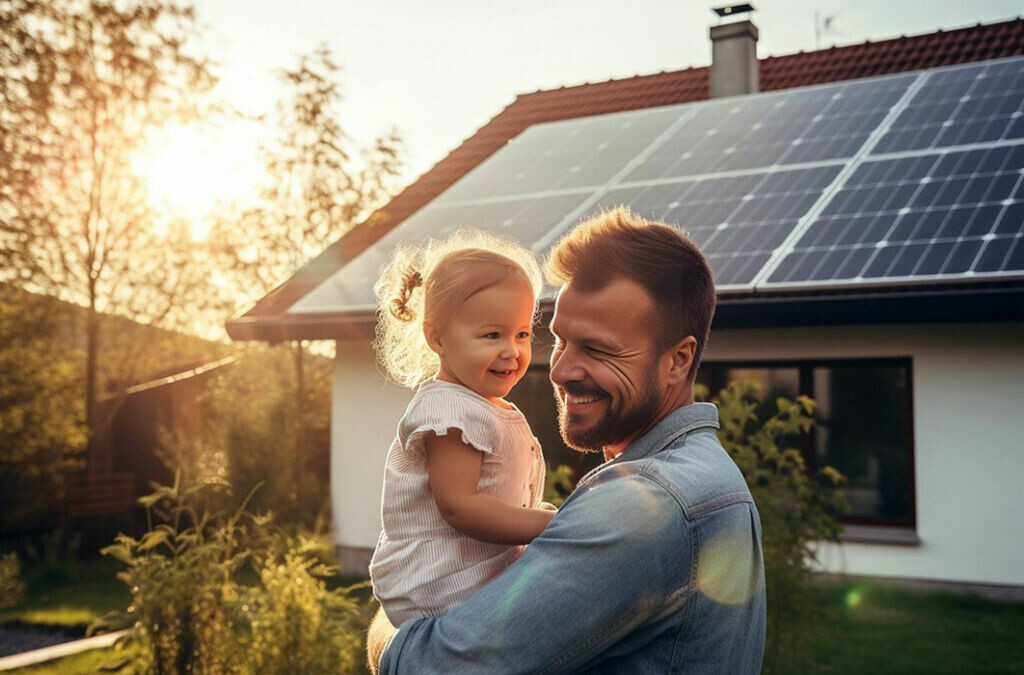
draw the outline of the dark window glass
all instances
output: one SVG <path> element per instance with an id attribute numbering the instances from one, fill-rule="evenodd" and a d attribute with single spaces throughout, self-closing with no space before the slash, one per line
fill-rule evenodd
<path id="1" fill-rule="evenodd" d="M 801 393 L 816 400 L 816 427 L 806 438 L 782 439 L 787 446 L 800 448 L 811 472 L 832 465 L 846 477 L 847 483 L 838 489 L 851 505 L 845 522 L 897 526 L 914 526 L 911 380 L 909 360 L 903 359 L 818 362 L 734 364 L 710 362 L 703 363 L 697 378 L 713 395 L 733 381 L 752 380 L 759 382 L 765 395 L 758 417 L 762 419 L 776 412 L 775 399 L 780 396 L 791 399 Z"/>
<path id="2" fill-rule="evenodd" d="M 839 489 L 850 505 L 849 519 L 908 521 L 912 516 L 911 413 L 909 371 L 904 365 L 850 365 L 813 367 L 813 397 L 817 403 L 814 448 L 814 467 L 833 466 L 847 478 L 846 484 Z"/>
<path id="3" fill-rule="evenodd" d="M 750 363 L 704 362 L 696 380 L 714 394 L 734 381 L 751 380 L 760 383 L 764 396 L 762 408 L 755 412 L 761 420 L 775 413 L 777 397 L 793 398 L 803 393 L 817 401 L 815 430 L 808 435 L 782 439 L 786 447 L 800 448 L 810 472 L 832 465 L 848 479 L 840 489 L 852 508 L 845 522 L 910 527 L 915 525 L 913 479 L 911 368 L 908 359 L 853 360 Z M 542 446 L 549 469 L 566 464 L 573 469 L 577 480 L 604 461 L 601 453 L 580 453 L 565 446 L 558 432 L 557 411 L 546 366 L 532 367 L 507 397 L 523 411 Z"/>

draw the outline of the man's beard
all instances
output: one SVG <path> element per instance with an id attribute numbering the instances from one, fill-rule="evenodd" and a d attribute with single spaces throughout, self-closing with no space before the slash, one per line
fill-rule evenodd
<path id="1" fill-rule="evenodd" d="M 581 452 L 600 452 L 604 446 L 618 444 L 633 434 L 649 425 L 657 415 L 659 407 L 657 384 L 647 379 L 644 386 L 639 392 L 632 405 L 617 410 L 613 409 L 611 397 L 604 391 L 598 388 L 586 388 L 577 383 L 568 383 L 560 389 L 574 396 L 602 396 L 607 406 L 604 414 L 592 427 L 585 429 L 571 427 L 569 422 L 576 421 L 567 411 L 561 391 L 556 386 L 555 397 L 557 402 L 559 429 L 562 438 L 568 447 Z M 620 405 L 624 405 L 626 401 L 620 401 Z"/>

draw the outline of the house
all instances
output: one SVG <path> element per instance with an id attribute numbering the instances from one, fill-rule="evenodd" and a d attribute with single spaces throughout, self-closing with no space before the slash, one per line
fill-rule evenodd
<path id="1" fill-rule="evenodd" d="M 378 504 L 384 457 L 410 393 L 386 381 L 374 362 L 372 285 L 377 270 L 397 241 L 442 235 L 457 225 L 471 225 L 514 236 L 542 255 L 573 223 L 603 207 L 621 203 L 687 230 L 709 257 L 718 283 L 719 305 L 700 378 L 713 390 L 736 378 L 758 379 L 770 396 L 808 394 L 817 400 L 819 423 L 804 451 L 810 466 L 834 465 L 850 479 L 843 491 L 851 505 L 843 545 L 821 548 L 823 568 L 834 572 L 988 586 L 1024 588 L 1024 547 L 1015 535 L 1024 500 L 1015 484 L 1024 467 L 1024 205 L 1024 19 L 768 58 L 756 59 L 757 29 L 748 19 L 712 26 L 713 65 L 524 94 L 386 205 L 227 326 L 233 339 L 331 339 L 337 341 L 332 427 L 332 496 L 339 551 L 348 568 L 363 571 L 379 531 Z M 513 393 L 554 463 L 576 462 L 558 440 L 546 368 L 551 339 L 540 334 L 532 369 Z"/>

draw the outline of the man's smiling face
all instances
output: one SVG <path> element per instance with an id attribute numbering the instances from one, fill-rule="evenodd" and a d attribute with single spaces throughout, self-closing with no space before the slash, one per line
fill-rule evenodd
<path id="1" fill-rule="evenodd" d="M 606 454 L 618 454 L 633 440 L 651 428 L 665 413 L 659 365 L 661 355 L 656 348 L 654 312 L 654 302 L 644 288 L 631 280 L 619 277 L 598 290 L 581 290 L 568 283 L 560 292 L 550 328 L 556 339 L 551 358 L 551 378 L 558 404 L 560 432 L 569 446 L 582 451 L 598 451 L 605 448 Z"/>

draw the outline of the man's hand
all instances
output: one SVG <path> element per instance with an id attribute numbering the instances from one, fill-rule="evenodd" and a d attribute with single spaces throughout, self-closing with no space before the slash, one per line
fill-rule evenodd
<path id="1" fill-rule="evenodd" d="M 380 607 L 369 625 L 367 639 L 367 657 L 369 669 L 373 675 L 377 675 L 381 656 L 397 630 L 389 621 Z"/>

